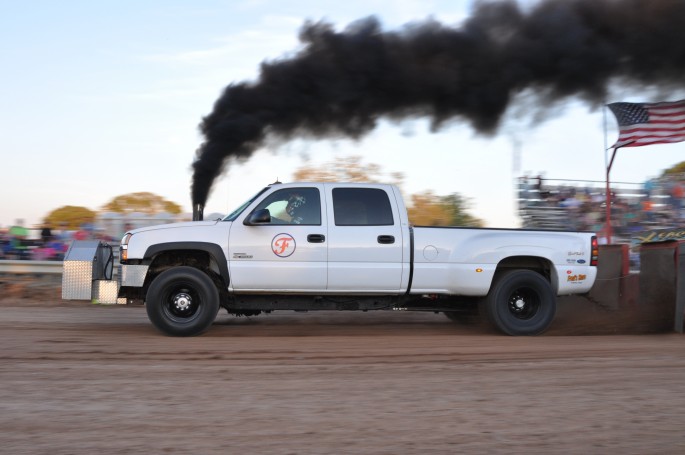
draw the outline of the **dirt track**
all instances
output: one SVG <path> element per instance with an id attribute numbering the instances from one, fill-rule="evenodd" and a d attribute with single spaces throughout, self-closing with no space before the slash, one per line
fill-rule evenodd
<path id="1" fill-rule="evenodd" d="M 550 333 L 536 338 L 514 338 L 498 335 L 482 327 L 459 327 L 441 315 L 408 313 L 284 313 L 237 319 L 222 313 L 207 335 L 189 339 L 162 337 L 149 325 L 143 308 L 19 300 L 0 303 L 0 454 L 176 453 L 296 454 L 607 453 L 681 453 L 685 452 L 685 337 L 677 334 L 631 334 L 628 326 L 618 335 L 591 335 L 562 311 Z"/>

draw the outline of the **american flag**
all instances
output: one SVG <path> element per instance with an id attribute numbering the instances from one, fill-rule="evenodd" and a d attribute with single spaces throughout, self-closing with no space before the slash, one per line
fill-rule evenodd
<path id="1" fill-rule="evenodd" d="M 612 148 L 627 147 L 634 147 L 647 145 L 685 141 L 685 100 L 673 102 L 647 103 L 632 103 L 622 102 L 612 103 L 607 106 L 613 112 L 617 119 L 619 126 L 619 138 Z"/>

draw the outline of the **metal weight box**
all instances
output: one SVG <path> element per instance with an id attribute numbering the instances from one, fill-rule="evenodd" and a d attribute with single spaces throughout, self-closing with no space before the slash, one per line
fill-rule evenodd
<path id="1" fill-rule="evenodd" d="M 118 303 L 117 295 L 118 291 L 117 282 L 112 280 L 114 258 L 112 247 L 106 243 L 96 240 L 74 241 L 67 252 L 63 263 L 62 286 L 62 300 L 90 300 L 96 303 Z"/>

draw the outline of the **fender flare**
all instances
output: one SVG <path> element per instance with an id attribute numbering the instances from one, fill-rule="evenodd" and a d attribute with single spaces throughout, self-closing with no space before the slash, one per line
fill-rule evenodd
<path id="1" fill-rule="evenodd" d="M 180 250 L 189 251 L 202 251 L 207 253 L 216 261 L 222 278 L 227 286 L 230 282 L 228 264 L 226 257 L 221 247 L 216 244 L 208 242 L 202 242 L 187 241 L 183 242 L 173 242 L 161 243 L 149 246 L 145 252 L 144 259 L 151 259 L 158 254 L 167 251 L 176 251 Z"/>

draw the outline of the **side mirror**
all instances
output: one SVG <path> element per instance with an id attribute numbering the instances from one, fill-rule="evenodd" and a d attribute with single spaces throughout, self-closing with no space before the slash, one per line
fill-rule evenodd
<path id="1" fill-rule="evenodd" d="M 268 209 L 261 209 L 253 212 L 246 218 L 243 224 L 246 225 L 252 225 L 271 224 L 271 217 L 270 213 Z"/>

